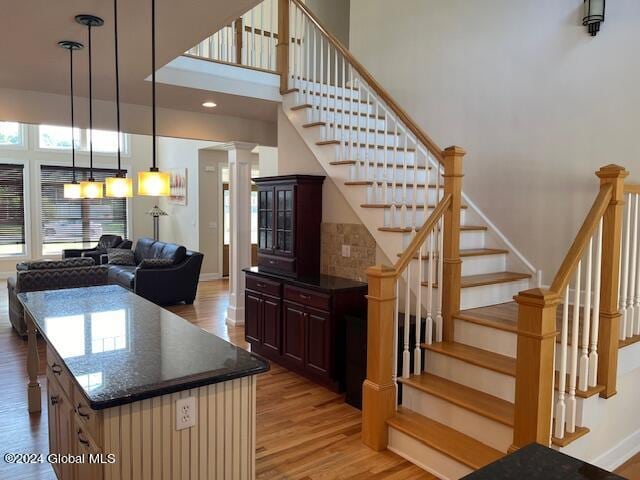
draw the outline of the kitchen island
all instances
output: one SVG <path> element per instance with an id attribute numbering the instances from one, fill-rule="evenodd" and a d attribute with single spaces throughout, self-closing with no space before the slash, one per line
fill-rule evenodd
<path id="1" fill-rule="evenodd" d="M 47 388 L 50 452 L 74 461 L 52 465 L 60 480 L 102 479 L 227 478 L 250 479 L 255 477 L 255 421 L 256 375 L 269 369 L 264 360 L 205 331 L 172 313 L 118 286 L 107 286 L 25 293 L 18 295 L 24 306 L 28 332 L 29 413 L 41 411 L 36 332 L 40 332 L 47 344 Z"/>

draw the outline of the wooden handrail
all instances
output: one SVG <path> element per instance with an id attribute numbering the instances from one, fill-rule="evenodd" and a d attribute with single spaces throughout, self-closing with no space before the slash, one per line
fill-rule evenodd
<path id="1" fill-rule="evenodd" d="M 329 41 L 347 60 L 350 64 L 374 91 L 389 107 L 406 126 L 416 137 L 418 141 L 425 145 L 431 154 L 442 164 L 444 163 L 444 157 L 442 149 L 426 134 L 408 114 L 403 108 L 398 105 L 387 91 L 377 82 L 369 71 L 359 62 L 355 58 L 347 48 L 332 34 L 322 25 L 318 19 L 308 7 L 299 0 L 290 0 L 296 4 L 318 29 Z"/>
<path id="2" fill-rule="evenodd" d="M 586 248 L 606 210 L 611 200 L 613 192 L 613 185 L 607 184 L 602 186 L 586 218 L 557 273 L 551 285 L 550 290 L 557 294 L 561 294 L 567 286 Z"/>
<path id="3" fill-rule="evenodd" d="M 432 231 L 438 222 L 452 202 L 452 194 L 447 194 L 439 203 L 420 229 L 416 233 L 411 242 L 394 265 L 395 275 L 399 277 L 412 259 L 414 255 L 425 241 L 427 237 Z"/>
<path id="4" fill-rule="evenodd" d="M 640 194 L 640 184 L 625 184 L 624 189 L 624 193 L 636 194 Z"/>

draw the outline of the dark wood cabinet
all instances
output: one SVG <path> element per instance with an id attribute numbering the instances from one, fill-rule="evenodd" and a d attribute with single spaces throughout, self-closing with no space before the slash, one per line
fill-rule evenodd
<path id="1" fill-rule="evenodd" d="M 253 351 L 336 391 L 344 390 L 345 368 L 345 319 L 347 315 L 366 316 L 366 284 L 342 278 L 320 275 L 296 279 L 255 267 L 246 270 L 245 314 L 245 338 L 251 345 Z"/>
<path id="2" fill-rule="evenodd" d="M 253 179 L 258 189 L 258 265 L 268 271 L 294 276 L 314 275 L 319 272 L 320 260 L 320 227 L 322 219 L 322 184 L 325 177 L 306 175 L 290 175 L 288 176 L 266 177 Z"/>

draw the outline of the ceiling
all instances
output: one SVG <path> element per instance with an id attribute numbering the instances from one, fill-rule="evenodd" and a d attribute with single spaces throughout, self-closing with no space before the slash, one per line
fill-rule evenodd
<path id="1" fill-rule="evenodd" d="M 74 15 L 88 12 L 106 20 L 104 26 L 93 29 L 93 58 L 94 98 L 111 101 L 115 98 L 114 59 L 113 1 L 109 0 L 32 0 L 26 1 L 0 0 L 0 46 L 0 87 L 60 94 L 67 94 L 69 87 L 69 72 L 68 53 L 56 45 L 59 40 L 77 40 L 87 45 L 87 29 L 75 22 Z M 259 2 L 258 0 L 156 0 L 157 34 L 156 68 L 160 68 Z M 151 0 L 118 0 L 121 102 L 142 105 L 151 105 L 151 83 L 144 80 L 151 74 Z M 223 114 L 275 122 L 276 107 L 274 103 L 230 95 L 167 85 L 158 85 L 157 100 L 159 106 L 210 114 Z M 77 95 L 88 97 L 88 62 L 86 48 L 74 54 L 75 84 Z M 202 102 L 212 99 L 219 105 L 209 110 L 201 106 Z"/>

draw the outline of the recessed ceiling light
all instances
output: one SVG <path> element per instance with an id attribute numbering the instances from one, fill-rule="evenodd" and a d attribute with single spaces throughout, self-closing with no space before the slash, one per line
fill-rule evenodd
<path id="1" fill-rule="evenodd" d="M 202 104 L 203 107 L 208 108 L 213 108 L 217 106 L 216 102 L 208 101 Z"/>

